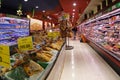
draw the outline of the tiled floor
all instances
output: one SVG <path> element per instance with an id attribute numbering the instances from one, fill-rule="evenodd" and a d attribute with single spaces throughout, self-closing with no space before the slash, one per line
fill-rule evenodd
<path id="1" fill-rule="evenodd" d="M 84 43 L 80 43 L 77 39 L 76 41 L 70 41 L 70 45 L 74 46 L 74 49 L 70 50 L 68 50 L 64 53 L 66 53 L 65 58 L 64 66 L 63 69 L 60 80 L 120 80 L 120 78 L 107 63 L 94 51 L 91 47 Z"/>

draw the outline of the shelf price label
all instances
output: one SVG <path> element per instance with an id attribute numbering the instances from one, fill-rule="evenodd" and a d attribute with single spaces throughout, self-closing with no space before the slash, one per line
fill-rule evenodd
<path id="1" fill-rule="evenodd" d="M 48 32 L 48 37 L 52 37 L 53 36 L 53 32 Z"/>
<path id="2" fill-rule="evenodd" d="M 60 33 L 58 32 L 48 32 L 48 37 L 55 38 L 58 36 L 60 36 Z"/>
<path id="3" fill-rule="evenodd" d="M 29 50 L 33 49 L 33 45 L 32 38 L 30 35 L 29 37 L 19 38 L 18 41 L 18 48 L 23 51 Z"/>
<path id="4" fill-rule="evenodd" d="M 0 66 L 1 66 L 5 67 L 10 68 L 10 53 L 9 46 L 4 45 L 0 45 Z"/>

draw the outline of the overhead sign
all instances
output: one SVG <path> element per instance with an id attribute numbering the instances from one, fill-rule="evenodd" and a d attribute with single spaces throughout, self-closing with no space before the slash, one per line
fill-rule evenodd
<path id="1" fill-rule="evenodd" d="M 61 35 L 60 34 L 59 32 L 58 32 L 48 32 L 48 37 L 55 38 Z"/>

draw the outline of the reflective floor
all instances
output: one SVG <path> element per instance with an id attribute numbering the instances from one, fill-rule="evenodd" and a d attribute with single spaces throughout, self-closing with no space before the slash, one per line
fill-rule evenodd
<path id="1" fill-rule="evenodd" d="M 74 46 L 74 49 L 70 50 L 68 50 L 64 53 L 66 53 L 65 58 L 65 60 L 63 70 L 61 75 L 60 80 L 120 80 L 120 78 L 107 63 L 93 50 L 90 46 L 85 43 L 80 43 L 79 40 L 72 40 L 71 42 L 70 40 L 70 45 Z"/>

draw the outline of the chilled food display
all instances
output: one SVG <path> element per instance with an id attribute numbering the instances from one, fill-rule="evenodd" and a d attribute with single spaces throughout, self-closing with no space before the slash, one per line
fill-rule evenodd
<path id="1" fill-rule="evenodd" d="M 94 42 L 96 42 L 96 44 L 98 44 L 105 48 L 107 50 L 111 52 L 113 56 L 114 55 L 118 57 L 119 60 L 120 56 L 120 14 L 119 10 L 120 9 L 116 10 L 113 12 L 111 12 L 95 19 L 93 20 L 89 20 L 88 22 L 84 22 L 80 27 L 81 27 L 82 31 L 88 39 L 89 39 Z"/>
<path id="2" fill-rule="evenodd" d="M 29 20 L 27 19 L 20 19 L 5 17 L 1 17 L 0 20 L 0 44 L 3 44 L 12 45 L 16 44 L 17 39 L 20 37 L 29 36 Z"/>

